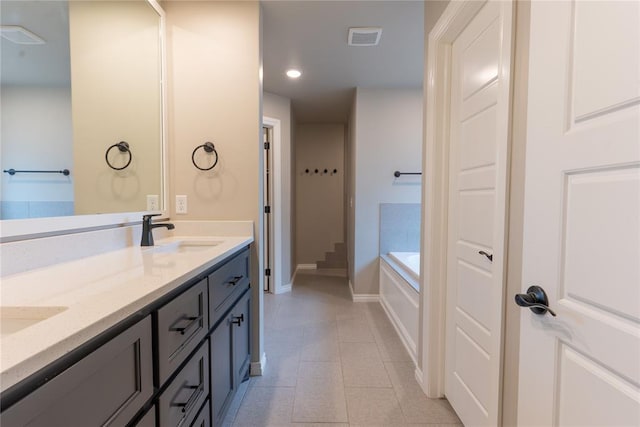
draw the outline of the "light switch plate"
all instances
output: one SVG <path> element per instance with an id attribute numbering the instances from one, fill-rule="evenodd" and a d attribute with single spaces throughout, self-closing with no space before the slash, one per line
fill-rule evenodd
<path id="1" fill-rule="evenodd" d="M 187 196 L 185 195 L 176 195 L 176 214 L 187 214 Z"/>

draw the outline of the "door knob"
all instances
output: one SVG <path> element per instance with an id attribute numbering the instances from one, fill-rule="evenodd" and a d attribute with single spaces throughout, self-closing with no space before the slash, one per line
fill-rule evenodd
<path id="1" fill-rule="evenodd" d="M 548 311 L 552 316 L 556 316 L 555 312 L 548 307 L 548 298 L 543 288 L 533 285 L 528 288 L 526 294 L 515 294 L 515 301 L 518 306 L 531 308 L 529 309 L 536 314 L 543 315 Z"/>

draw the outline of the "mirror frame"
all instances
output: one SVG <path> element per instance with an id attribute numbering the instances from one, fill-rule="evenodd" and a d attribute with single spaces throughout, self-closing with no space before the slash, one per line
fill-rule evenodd
<path id="1" fill-rule="evenodd" d="M 160 211 L 145 211 L 87 215 L 79 215 L 28 219 L 0 220 L 0 243 L 38 238 L 66 234 L 71 234 L 101 229 L 121 227 L 141 223 L 143 214 L 160 213 L 160 220 L 169 218 L 168 209 L 168 182 L 169 172 L 167 138 L 167 96 L 166 81 L 167 77 L 166 54 L 166 18 L 165 13 L 157 0 L 146 0 L 149 5 L 158 13 L 160 21 L 159 30 L 159 35 L 161 62 L 161 79 L 160 83 L 161 107 L 161 163 L 162 173 L 161 184 L 162 206 Z"/>

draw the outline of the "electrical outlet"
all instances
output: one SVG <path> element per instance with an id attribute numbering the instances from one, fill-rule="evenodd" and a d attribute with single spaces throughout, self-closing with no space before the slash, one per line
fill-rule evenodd
<path id="1" fill-rule="evenodd" d="M 159 209 L 159 196 L 157 195 L 148 195 L 146 196 L 147 200 L 147 211 L 158 211 Z"/>
<path id="2" fill-rule="evenodd" d="M 187 214 L 187 196 L 185 195 L 176 195 L 176 214 Z"/>

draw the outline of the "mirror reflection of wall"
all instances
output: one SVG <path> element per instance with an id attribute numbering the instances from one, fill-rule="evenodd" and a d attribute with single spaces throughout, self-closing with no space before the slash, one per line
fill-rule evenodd
<path id="1" fill-rule="evenodd" d="M 2 27 L 1 100 L 1 169 L 34 170 L 71 170 L 71 175 L 22 173 L 17 175 L 2 174 L 1 219 L 29 218 L 66 215 L 140 211 L 147 209 L 147 195 L 158 195 L 162 207 L 162 111 L 160 17 L 146 0 L 116 1 L 4 1 L 0 10 Z M 121 171 L 112 170 L 105 161 L 106 148 L 120 141 L 128 141 L 133 157 L 130 166 Z M 7 26 L 21 26 L 44 40 L 42 44 L 19 44 L 5 38 Z M 126 163 L 126 154 L 112 149 L 109 160 L 117 167 Z"/>
<path id="2" fill-rule="evenodd" d="M 61 174 L 2 174 L 1 219 L 70 215 L 74 213 L 74 182 L 71 113 L 68 10 L 67 2 L 3 1 L 0 11 L 2 20 L 0 87 L 1 113 L 0 134 L 2 169 L 55 170 L 70 169 L 72 174 L 66 177 Z M 4 33 L 7 25 L 20 27 L 33 32 L 44 40 L 31 39 L 18 30 Z"/>

